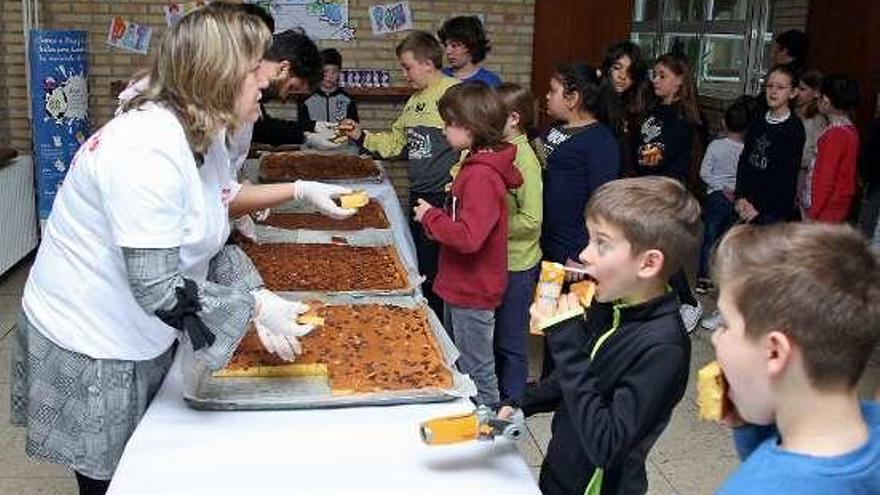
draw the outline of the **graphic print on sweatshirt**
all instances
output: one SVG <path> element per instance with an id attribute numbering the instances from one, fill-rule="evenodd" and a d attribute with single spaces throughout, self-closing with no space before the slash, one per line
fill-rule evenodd
<path id="1" fill-rule="evenodd" d="M 347 109 L 350 102 L 344 99 L 337 98 L 332 100 L 331 117 L 330 121 L 339 122 L 343 120 L 347 117 Z"/>
<path id="2" fill-rule="evenodd" d="M 752 167 L 761 170 L 766 170 L 768 166 L 768 150 L 771 145 L 771 143 L 766 134 L 759 136 L 755 141 L 754 146 L 749 156 L 749 162 Z"/>
<path id="3" fill-rule="evenodd" d="M 652 115 L 645 120 L 642 124 L 640 131 L 642 143 L 645 144 L 657 141 L 662 135 L 662 128 L 663 122 L 655 116 Z"/>
<path id="4" fill-rule="evenodd" d="M 545 140 L 544 145 L 545 156 L 549 156 L 562 144 L 576 133 L 570 132 L 566 132 L 566 130 L 560 127 L 552 127 L 548 133 Z"/>
<path id="5" fill-rule="evenodd" d="M 430 158 L 433 152 L 433 147 L 431 137 L 429 134 L 421 133 L 415 128 L 409 128 L 407 131 L 407 142 L 409 158 L 412 160 L 418 160 Z"/>

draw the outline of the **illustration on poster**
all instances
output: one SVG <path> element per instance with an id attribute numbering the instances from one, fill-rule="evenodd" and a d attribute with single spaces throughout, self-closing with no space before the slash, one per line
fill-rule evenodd
<path id="1" fill-rule="evenodd" d="M 68 75 L 62 65 L 58 69 L 61 74 L 68 78 L 63 83 L 59 84 L 54 77 L 48 77 L 44 79 L 43 86 L 45 93 L 45 107 L 49 118 L 60 124 L 65 120 L 86 120 L 88 111 L 87 100 L 87 81 L 83 74 L 76 74 Z"/>
<path id="2" fill-rule="evenodd" d="M 318 16 L 320 20 L 327 23 L 332 26 L 337 26 L 343 23 L 344 19 L 344 15 L 342 5 L 339 1 L 329 0 L 319 0 L 308 4 L 306 10 L 308 14 Z"/>
<path id="3" fill-rule="evenodd" d="M 388 31 L 394 31 L 406 24 L 406 14 L 402 4 L 397 4 L 387 9 L 375 9 L 373 14 L 379 17 L 376 19 L 376 23 L 380 25 L 384 25 Z"/>

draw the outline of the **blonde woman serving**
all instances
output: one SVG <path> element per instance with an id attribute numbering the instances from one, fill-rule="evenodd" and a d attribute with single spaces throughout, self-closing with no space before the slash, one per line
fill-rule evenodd
<path id="1" fill-rule="evenodd" d="M 260 63 L 272 35 L 257 18 L 229 9 L 204 9 L 188 15 L 165 33 L 156 55 L 148 89 L 127 104 L 124 112 L 95 133 L 78 151 L 46 225 L 44 237 L 25 288 L 13 352 L 12 422 L 27 426 L 27 455 L 66 466 L 74 470 L 82 494 L 104 493 L 126 443 L 168 371 L 178 338 L 196 350 L 196 355 L 214 370 L 225 365 L 252 320 L 265 347 L 291 361 L 300 350 L 297 338 L 311 331 L 311 326 L 295 324 L 296 316 L 308 308 L 264 290 L 257 275 L 244 276 L 217 285 L 209 275 L 219 265 L 215 258 L 229 234 L 228 205 L 236 193 L 228 163 L 211 159 L 212 143 L 257 118 L 261 90 L 268 84 Z M 324 203 L 345 189 L 298 181 L 292 185 L 296 197 Z"/>

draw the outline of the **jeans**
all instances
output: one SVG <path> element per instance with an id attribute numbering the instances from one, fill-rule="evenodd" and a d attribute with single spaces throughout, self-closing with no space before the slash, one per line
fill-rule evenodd
<path id="1" fill-rule="evenodd" d="M 534 267 L 521 271 L 508 271 L 508 285 L 501 305 L 495 312 L 494 356 L 496 361 L 495 366 L 498 379 L 499 392 L 502 400 L 509 399 L 520 400 L 525 389 L 528 376 L 528 364 L 526 344 L 529 322 L 529 308 L 533 298 L 540 265 L 536 263 Z"/>
<path id="2" fill-rule="evenodd" d="M 681 268 L 670 277 L 669 284 L 672 289 L 678 297 L 681 304 L 697 307 L 698 303 L 690 287 L 684 268 Z"/>
<path id="3" fill-rule="evenodd" d="M 427 299 L 429 307 L 438 315 L 443 315 L 444 305 L 442 299 L 433 292 L 433 284 L 438 270 L 439 252 L 440 247 L 438 243 L 428 238 L 421 223 L 410 220 L 410 228 L 415 246 L 419 273 L 425 277 L 422 289 L 423 295 Z M 446 194 L 442 192 L 432 193 L 426 193 L 410 192 L 410 204 L 411 208 L 416 206 L 418 199 L 422 199 L 436 207 L 443 208 Z"/>
<path id="4" fill-rule="evenodd" d="M 734 204 L 720 191 L 716 191 L 708 194 L 703 211 L 705 231 L 700 254 L 699 270 L 698 275 L 701 278 L 708 278 L 710 271 L 709 266 L 713 249 L 717 242 L 732 225 L 735 219 L 734 214 Z"/>
<path id="5" fill-rule="evenodd" d="M 444 324 L 447 330 L 452 332 L 454 341 L 461 355 L 458 360 L 459 367 L 462 372 L 470 375 L 477 388 L 477 400 L 479 404 L 493 405 L 499 402 L 498 382 L 495 370 L 495 362 L 493 350 L 493 337 L 495 322 L 495 310 L 485 310 L 462 307 L 446 303 L 444 310 Z"/>

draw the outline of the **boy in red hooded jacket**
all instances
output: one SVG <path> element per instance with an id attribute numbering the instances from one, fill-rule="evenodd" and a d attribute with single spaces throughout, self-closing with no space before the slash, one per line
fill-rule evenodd
<path id="1" fill-rule="evenodd" d="M 500 305 L 507 283 L 507 217 L 505 199 L 508 190 L 522 186 L 522 176 L 514 165 L 516 148 L 504 141 L 503 132 L 507 117 L 507 110 L 499 95 L 492 89 L 481 83 L 465 83 L 449 89 L 439 102 L 439 112 L 445 123 L 444 133 L 451 147 L 468 151 L 453 182 L 445 207 L 440 210 L 421 200 L 414 209 L 414 219 L 422 223 L 427 234 L 441 245 L 438 272 L 433 289 L 445 302 L 443 320 L 461 353 L 458 366 L 473 379 L 478 389 L 477 403 L 493 405 L 500 401 L 493 352 L 494 310 Z"/>

